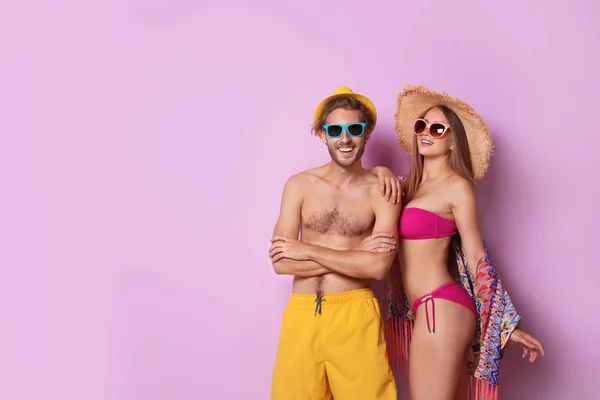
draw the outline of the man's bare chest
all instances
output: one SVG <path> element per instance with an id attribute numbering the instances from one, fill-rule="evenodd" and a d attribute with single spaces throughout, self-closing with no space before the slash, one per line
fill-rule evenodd
<path id="1" fill-rule="evenodd" d="M 349 237 L 354 237 L 368 235 L 373 228 L 375 220 L 370 203 L 367 198 L 357 199 L 333 199 L 314 196 L 315 197 L 305 199 L 302 209 L 302 216 L 303 228 L 313 230 L 322 234 L 328 234 Z"/>

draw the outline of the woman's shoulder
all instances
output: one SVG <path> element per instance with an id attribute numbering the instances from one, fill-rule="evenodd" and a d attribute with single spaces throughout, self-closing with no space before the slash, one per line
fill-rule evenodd
<path id="1" fill-rule="evenodd" d="M 473 200 L 476 196 L 473 182 L 466 178 L 457 174 L 452 174 L 448 179 L 448 190 L 451 198 L 454 202 L 458 202 L 467 200 Z"/>

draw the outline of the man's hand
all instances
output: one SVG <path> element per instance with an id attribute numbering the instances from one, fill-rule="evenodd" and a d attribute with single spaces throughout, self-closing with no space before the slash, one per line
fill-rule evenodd
<path id="1" fill-rule="evenodd" d="M 389 252 L 395 250 L 396 246 L 396 241 L 393 234 L 387 233 L 375 233 L 365 238 L 354 250 L 359 250 L 375 252 Z"/>
<path id="2" fill-rule="evenodd" d="M 301 261 L 305 261 L 310 260 L 310 255 L 313 249 L 311 245 L 299 241 L 285 236 L 274 236 L 271 240 L 271 245 L 269 249 L 269 256 L 272 260 L 273 263 L 281 259 L 286 258 Z"/>
<path id="3" fill-rule="evenodd" d="M 515 329 L 511 335 L 509 341 L 520 344 L 523 349 L 522 358 L 525 358 L 529 352 L 529 361 L 534 362 L 537 358 L 539 353 L 545 356 L 544 350 L 541 344 L 537 339 L 525 332 L 519 329 Z"/>

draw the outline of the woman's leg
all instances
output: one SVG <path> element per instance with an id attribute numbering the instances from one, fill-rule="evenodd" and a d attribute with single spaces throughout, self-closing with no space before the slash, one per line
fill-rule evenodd
<path id="1" fill-rule="evenodd" d="M 409 383 L 412 400 L 453 400 L 456 394 L 461 375 L 466 370 L 465 354 L 474 334 L 476 321 L 472 312 L 463 306 L 452 301 L 434 298 L 435 313 L 433 312 L 432 301 L 425 303 L 418 307 L 410 348 L 409 365 Z M 435 314 L 435 331 L 433 331 L 434 321 Z M 429 328 L 427 321 L 429 316 Z"/>
<path id="2" fill-rule="evenodd" d="M 460 374 L 456 392 L 453 400 L 468 400 L 468 390 L 469 378 L 468 369 L 468 352 L 465 353 L 462 370 L 459 371 Z"/>

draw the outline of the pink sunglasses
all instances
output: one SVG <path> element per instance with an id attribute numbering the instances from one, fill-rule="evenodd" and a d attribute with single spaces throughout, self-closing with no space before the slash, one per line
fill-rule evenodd
<path id="1" fill-rule="evenodd" d="M 430 124 L 426 121 L 422 119 L 417 119 L 414 124 L 413 130 L 415 135 L 423 135 L 427 129 L 432 138 L 441 138 L 449 130 L 450 126 L 439 122 L 435 122 Z"/>

